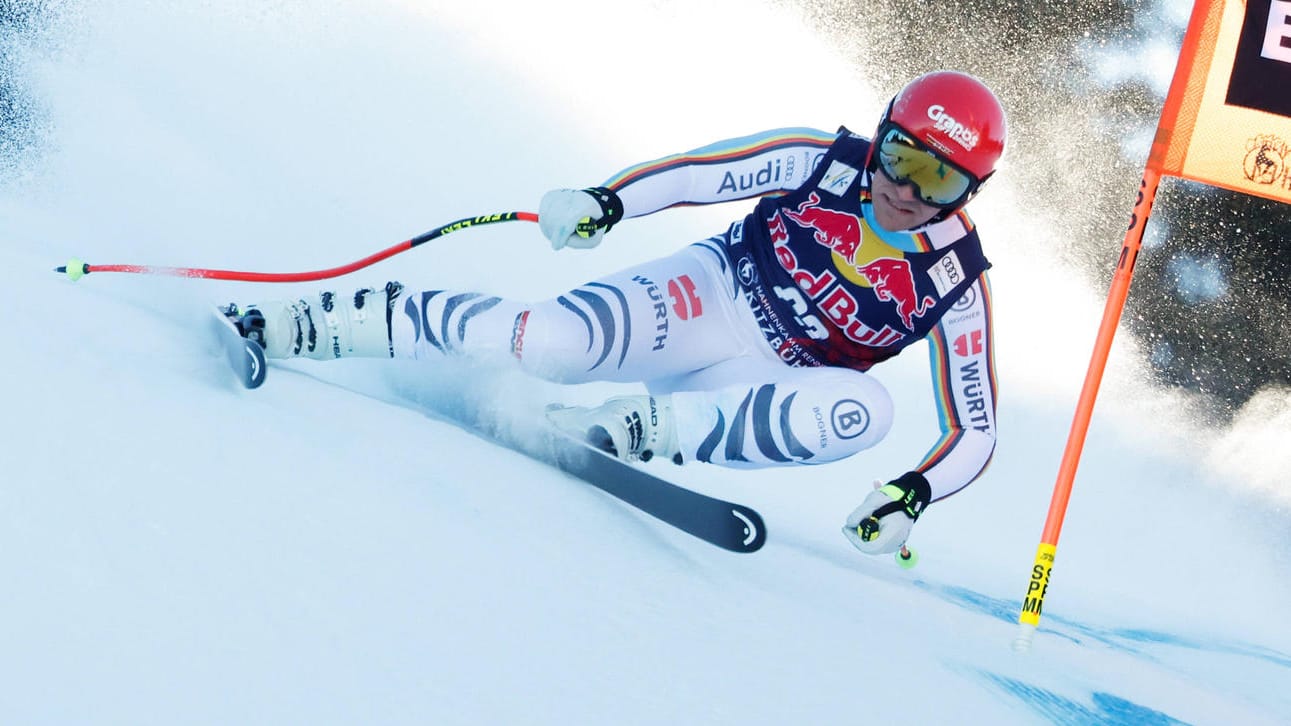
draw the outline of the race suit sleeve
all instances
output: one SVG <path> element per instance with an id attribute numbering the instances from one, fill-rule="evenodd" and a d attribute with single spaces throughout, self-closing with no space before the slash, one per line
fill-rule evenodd
<path id="1" fill-rule="evenodd" d="M 808 177 L 837 135 L 810 128 L 783 128 L 719 142 L 690 151 L 635 165 L 614 175 L 603 184 L 617 193 L 624 204 L 624 218 L 642 216 L 674 206 L 710 204 L 778 194 L 798 188 Z"/>
<path id="2" fill-rule="evenodd" d="M 993 454 L 996 438 L 996 381 L 992 338 L 993 328 L 989 281 L 985 272 L 929 335 L 931 370 L 942 435 L 916 468 L 930 483 L 932 502 L 945 497 L 965 487 L 984 472 Z"/>

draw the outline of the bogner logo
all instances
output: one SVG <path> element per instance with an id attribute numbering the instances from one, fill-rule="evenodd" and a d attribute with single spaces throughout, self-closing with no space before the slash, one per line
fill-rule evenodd
<path id="1" fill-rule="evenodd" d="M 950 138 L 958 143 L 966 150 L 971 151 L 976 147 L 979 141 L 979 135 L 971 129 L 965 126 L 947 113 L 943 105 L 936 104 L 928 107 L 927 114 L 929 118 L 934 121 L 936 129 L 943 132 Z"/>
<path id="2" fill-rule="evenodd" d="M 846 399 L 836 402 L 831 411 L 832 426 L 835 434 L 839 439 L 853 439 L 865 432 L 869 427 L 871 419 L 868 409 L 860 402 L 850 399 Z"/>

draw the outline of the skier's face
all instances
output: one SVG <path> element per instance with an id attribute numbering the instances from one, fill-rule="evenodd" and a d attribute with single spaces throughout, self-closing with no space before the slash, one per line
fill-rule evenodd
<path id="1" fill-rule="evenodd" d="M 899 185 L 891 181 L 882 173 L 876 173 L 871 176 L 872 205 L 876 222 L 886 231 L 901 231 L 916 228 L 925 224 L 942 211 L 917 199 L 912 184 Z"/>

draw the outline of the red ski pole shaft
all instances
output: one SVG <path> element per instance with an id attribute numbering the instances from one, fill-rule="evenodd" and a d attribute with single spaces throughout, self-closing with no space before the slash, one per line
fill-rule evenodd
<path id="1" fill-rule="evenodd" d="M 518 220 L 536 222 L 539 216 L 530 212 L 507 212 L 460 219 L 442 226 L 351 263 L 321 270 L 289 273 L 270 273 L 185 267 L 172 267 L 122 264 L 94 265 L 73 258 L 67 265 L 55 268 L 55 272 L 64 273 L 73 281 L 91 272 L 116 272 L 196 278 L 258 282 L 300 282 L 321 280 L 340 276 L 364 268 L 422 244 L 459 230 L 482 225 Z"/>

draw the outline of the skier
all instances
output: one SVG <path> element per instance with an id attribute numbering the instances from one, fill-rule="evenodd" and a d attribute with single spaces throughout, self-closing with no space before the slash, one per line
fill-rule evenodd
<path id="1" fill-rule="evenodd" d="M 866 370 L 927 338 L 941 434 L 920 463 L 870 492 L 846 520 L 842 531 L 857 549 L 870 554 L 895 552 L 929 503 L 956 492 L 982 474 L 995 448 L 995 388 L 988 264 L 965 205 L 993 173 L 1005 145 L 1005 117 L 996 95 L 971 75 L 944 70 L 913 79 L 890 102 L 871 141 L 842 128 L 835 134 L 804 128 L 780 129 L 718 143 L 628 168 L 596 188 L 551 190 L 541 199 L 538 223 L 554 249 L 595 247 L 620 222 L 673 206 L 760 198 L 752 212 L 718 235 L 542 302 L 525 303 L 480 293 L 413 289 L 396 282 L 346 295 L 326 292 L 311 298 L 226 308 L 244 335 L 262 343 L 269 358 L 376 356 L 434 360 L 449 355 L 508 357 L 528 373 L 556 382 L 645 382 L 649 395 L 617 396 L 594 408 L 554 408 L 547 414 L 555 425 L 627 461 L 664 457 L 678 463 L 697 461 L 732 467 L 792 466 L 836 461 L 877 444 L 890 429 L 894 407 L 888 393 Z"/>

